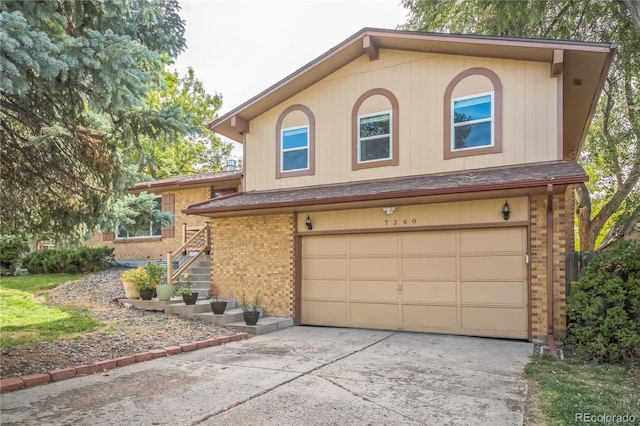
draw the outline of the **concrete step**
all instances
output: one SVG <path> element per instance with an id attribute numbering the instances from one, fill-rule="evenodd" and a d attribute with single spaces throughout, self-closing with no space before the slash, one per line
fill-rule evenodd
<path id="1" fill-rule="evenodd" d="M 119 303 L 131 306 L 137 309 L 153 311 L 163 311 L 169 314 L 173 314 L 209 322 L 222 326 L 231 327 L 252 334 L 262 334 L 293 326 L 293 319 L 286 317 L 277 317 L 265 316 L 263 311 L 260 309 L 260 317 L 257 324 L 253 326 L 246 325 L 243 318 L 243 312 L 241 308 L 235 308 L 236 301 L 232 298 L 229 302 L 228 306 L 234 307 L 226 310 L 224 314 L 220 315 L 214 315 L 210 308 L 210 303 L 211 299 L 199 299 L 195 305 L 185 305 L 181 297 L 175 297 L 167 301 L 160 301 L 156 298 L 149 301 L 137 299 L 120 299 Z"/>
<path id="2" fill-rule="evenodd" d="M 195 305 L 185 305 L 184 303 L 180 303 L 172 304 L 165 306 L 164 312 L 170 314 L 174 314 L 182 316 L 189 318 L 194 318 L 195 315 L 208 312 L 211 312 L 210 305 L 210 299 L 199 299 Z"/>
<path id="3" fill-rule="evenodd" d="M 189 273 L 189 279 L 190 279 L 192 283 L 197 282 L 206 282 L 210 283 L 211 281 L 211 277 L 210 273 L 204 274 L 193 274 Z M 182 280 L 185 278 L 181 277 L 179 278 Z"/>
<path id="4" fill-rule="evenodd" d="M 225 326 L 232 327 L 244 332 L 258 335 L 267 333 L 281 329 L 291 327 L 293 326 L 293 319 L 288 317 L 276 317 L 266 316 L 259 319 L 256 325 L 250 326 L 245 324 L 243 320 L 239 322 L 230 323 Z"/>
<path id="5" fill-rule="evenodd" d="M 211 269 L 210 265 L 205 265 L 207 266 L 192 266 L 188 268 L 187 269 L 187 273 L 189 273 L 189 275 L 206 275 L 210 276 L 210 273 Z"/>
<path id="6" fill-rule="evenodd" d="M 167 301 L 161 301 L 156 298 L 151 299 L 153 300 L 131 299 L 119 299 L 118 302 L 124 305 L 129 305 L 137 309 L 152 311 L 164 311 L 167 306 L 174 304 L 180 303 L 184 304 L 184 303 L 181 297 L 174 297 Z"/>
<path id="7" fill-rule="evenodd" d="M 217 325 L 225 326 L 229 323 L 234 322 L 243 321 L 242 309 L 238 308 L 233 308 L 231 309 L 227 308 L 224 314 L 220 315 L 216 315 L 211 311 L 204 313 L 195 314 L 194 318 L 213 323 Z M 261 311 L 261 317 L 263 314 Z"/>

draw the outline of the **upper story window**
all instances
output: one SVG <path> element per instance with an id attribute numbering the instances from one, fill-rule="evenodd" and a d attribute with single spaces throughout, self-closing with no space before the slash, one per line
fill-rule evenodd
<path id="1" fill-rule="evenodd" d="M 366 92 L 359 97 L 352 109 L 352 170 L 393 165 L 399 165 L 399 133 L 398 129 L 399 105 L 397 99 L 388 89 L 376 88 Z"/>
<path id="2" fill-rule="evenodd" d="M 276 125 L 276 178 L 280 178 L 315 174 L 315 117 L 307 106 L 297 104 L 288 107 L 279 115 Z"/>
<path id="3" fill-rule="evenodd" d="M 444 97 L 444 160 L 468 156 L 502 152 L 502 88 L 500 79 L 494 71 L 479 67 L 465 70 L 456 75 L 447 86 Z"/>
<path id="4" fill-rule="evenodd" d="M 453 130 L 451 133 L 451 151 L 481 148 L 480 147 L 494 146 L 493 129 L 493 93 L 483 93 L 485 94 L 475 95 L 452 99 L 452 122 Z"/>
<path id="5" fill-rule="evenodd" d="M 391 132 L 392 125 L 391 122 L 392 111 L 385 111 L 387 112 L 368 114 L 359 116 L 358 150 L 358 163 L 392 159 Z"/>
<path id="6" fill-rule="evenodd" d="M 281 141 L 281 172 L 293 171 L 308 170 L 309 166 L 309 126 L 301 126 L 282 130 Z"/>

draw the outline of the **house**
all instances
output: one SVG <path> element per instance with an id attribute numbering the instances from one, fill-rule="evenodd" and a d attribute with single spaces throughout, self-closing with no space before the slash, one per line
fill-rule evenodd
<path id="1" fill-rule="evenodd" d="M 176 219 L 167 227 L 154 226 L 150 223 L 133 232 L 122 231 L 118 232 L 96 234 L 84 245 L 100 245 L 114 248 L 115 259 L 119 262 L 126 264 L 145 263 L 150 260 L 166 260 L 166 253 L 173 251 L 180 247 L 193 230 L 203 227 L 207 224 L 207 218 L 185 215 L 182 211 L 186 206 L 199 200 L 219 197 L 241 190 L 240 184 L 242 174 L 240 170 L 230 170 L 167 178 L 148 182 L 139 183 L 128 189 L 129 193 L 137 195 L 144 191 L 158 195 L 157 204 L 159 209 L 174 213 Z"/>
<path id="2" fill-rule="evenodd" d="M 627 221 L 613 226 L 609 231 L 598 248 L 599 251 L 604 250 L 608 250 L 616 248 L 621 241 L 634 239 L 639 241 L 640 237 L 640 208 Z"/>
<path id="3" fill-rule="evenodd" d="M 565 338 L 565 254 L 573 249 L 573 185 L 589 179 L 576 161 L 616 47 L 610 44 L 439 34 L 365 28 L 287 77 L 213 122 L 209 128 L 243 145 L 243 192 L 188 205 L 184 214 L 209 217 L 212 222 L 212 282 L 224 295 L 261 294 L 263 307 L 269 315 L 292 317 L 297 324 L 355 327 L 525 339 Z"/>

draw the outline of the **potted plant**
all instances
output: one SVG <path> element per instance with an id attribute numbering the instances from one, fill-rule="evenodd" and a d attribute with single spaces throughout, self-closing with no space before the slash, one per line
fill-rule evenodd
<path id="1" fill-rule="evenodd" d="M 219 292 L 217 286 L 214 285 L 212 288 L 212 295 L 213 299 L 210 303 L 211 308 L 212 312 L 216 315 L 221 315 L 225 312 L 227 305 L 227 300 L 219 300 Z"/>
<path id="2" fill-rule="evenodd" d="M 125 294 L 126 299 L 140 299 L 140 294 L 134 285 L 134 282 L 139 280 L 138 276 L 142 273 L 146 278 L 146 273 L 143 268 L 136 268 L 132 269 L 129 269 L 123 272 L 121 276 L 121 280 L 124 288 Z"/>
<path id="3" fill-rule="evenodd" d="M 148 279 L 152 287 L 156 289 L 157 296 L 160 301 L 165 301 L 170 300 L 173 295 L 174 291 L 173 285 L 167 283 L 163 283 L 163 279 L 165 275 L 165 270 L 163 266 L 159 263 L 155 262 L 148 262 L 145 268 L 147 272 Z"/>
<path id="4" fill-rule="evenodd" d="M 132 272 L 127 276 L 131 277 L 134 289 L 138 292 L 142 300 L 151 300 L 154 294 L 155 288 L 149 280 L 146 268 L 141 266 L 140 266 L 130 271 Z"/>
<path id="5" fill-rule="evenodd" d="M 241 301 L 241 305 L 243 312 L 243 317 L 246 325 L 256 325 L 258 321 L 260 312 L 258 308 L 259 308 L 260 299 L 260 295 L 259 290 L 254 297 L 251 302 L 248 301 L 244 292 L 243 292 Z"/>
<path id="6" fill-rule="evenodd" d="M 195 305 L 197 301 L 198 297 L 198 292 L 193 292 L 191 288 L 192 282 L 188 274 L 185 273 L 183 276 L 184 281 L 178 281 L 178 291 L 184 301 L 185 305 Z"/>

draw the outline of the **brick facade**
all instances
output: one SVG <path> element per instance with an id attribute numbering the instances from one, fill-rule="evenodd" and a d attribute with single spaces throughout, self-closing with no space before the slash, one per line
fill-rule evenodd
<path id="1" fill-rule="evenodd" d="M 530 213 L 531 219 L 531 251 L 530 255 L 531 269 L 531 295 L 530 299 L 531 311 L 531 339 L 547 339 L 547 258 L 548 254 L 547 243 L 547 198 L 546 194 L 531 195 Z M 554 194 L 553 199 L 553 298 L 554 309 L 553 313 L 554 335 L 556 339 L 564 340 L 566 336 L 566 262 L 567 250 L 571 250 L 573 239 L 573 223 L 572 188 L 568 188 L 565 194 Z"/>
<path id="2" fill-rule="evenodd" d="M 166 260 L 166 252 L 176 250 L 182 243 L 182 224 L 186 222 L 188 227 L 197 226 L 202 226 L 209 219 L 201 216 L 189 215 L 182 214 L 182 211 L 187 205 L 210 198 L 211 192 L 210 188 L 204 187 L 194 189 L 176 190 L 166 193 L 175 195 L 175 205 L 174 238 L 155 237 L 147 238 L 119 239 L 108 241 L 103 241 L 102 234 L 95 234 L 92 238 L 83 244 L 87 246 L 105 246 L 115 248 L 115 256 L 117 261 L 142 260 Z M 154 193 L 159 196 L 164 194 L 157 191 Z"/>
<path id="3" fill-rule="evenodd" d="M 294 219 L 293 214 L 277 214 L 279 215 L 252 216 L 212 219 L 212 286 L 216 286 L 222 296 L 235 296 L 239 301 L 244 291 L 249 299 L 260 290 L 261 298 L 261 305 L 268 315 L 294 317 L 295 236 Z"/>

